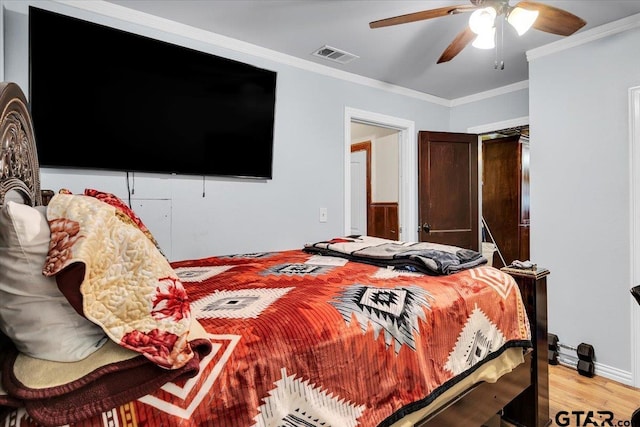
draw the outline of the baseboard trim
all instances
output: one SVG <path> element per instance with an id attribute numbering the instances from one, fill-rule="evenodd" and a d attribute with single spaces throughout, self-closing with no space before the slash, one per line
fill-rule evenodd
<path id="1" fill-rule="evenodd" d="M 596 362 L 594 362 L 594 374 L 600 376 L 607 378 L 626 385 L 633 386 L 632 373 L 628 371 L 626 371 Z M 577 364 L 578 360 L 577 356 L 564 354 L 560 354 L 558 358 L 559 364 L 566 366 L 572 369 L 577 369 Z"/>

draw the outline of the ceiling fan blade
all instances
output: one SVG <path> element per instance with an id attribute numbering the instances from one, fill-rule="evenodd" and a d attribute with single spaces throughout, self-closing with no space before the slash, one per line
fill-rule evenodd
<path id="1" fill-rule="evenodd" d="M 437 63 L 447 62 L 454 58 L 457 55 L 476 37 L 476 34 L 472 32 L 468 25 L 464 30 L 460 32 L 442 54 Z"/>
<path id="2" fill-rule="evenodd" d="M 474 5 L 453 5 L 445 7 L 412 13 L 370 22 L 369 26 L 373 29 L 383 27 L 406 23 L 429 19 L 460 13 L 472 11 L 478 8 Z"/>
<path id="3" fill-rule="evenodd" d="M 565 10 L 537 2 L 529 1 L 521 1 L 514 7 L 520 7 L 529 10 L 536 10 L 540 12 L 532 27 L 541 31 L 564 36 L 568 36 L 574 33 L 587 23 L 583 19 Z"/>

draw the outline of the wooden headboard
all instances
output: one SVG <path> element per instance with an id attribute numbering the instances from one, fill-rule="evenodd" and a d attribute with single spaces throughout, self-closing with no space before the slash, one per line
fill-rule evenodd
<path id="1" fill-rule="evenodd" d="M 5 199 L 21 199 L 25 203 L 33 206 L 42 204 L 40 185 L 39 165 L 37 155 L 32 122 L 25 95 L 17 84 L 10 82 L 1 82 L 0 87 L 0 206 L 4 205 Z"/>

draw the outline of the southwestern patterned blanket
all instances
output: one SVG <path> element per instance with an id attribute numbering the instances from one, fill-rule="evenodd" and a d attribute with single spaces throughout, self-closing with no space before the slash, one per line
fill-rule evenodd
<path id="1" fill-rule="evenodd" d="M 171 382 L 137 399 L 98 414 L 74 425 L 218 426 L 333 425 L 349 427 L 389 426 L 407 413 L 429 404 L 434 398 L 484 362 L 512 346 L 530 347 L 530 330 L 517 286 L 511 277 L 492 267 L 477 267 L 454 275 L 436 276 L 392 271 L 363 263 L 349 262 L 342 266 L 316 265 L 308 261 L 314 257 L 300 250 L 276 253 L 258 253 L 178 262 L 173 265 L 189 296 L 192 314 L 203 327 L 212 347 L 212 352 L 201 360 L 199 372 L 194 377 Z M 20 409 L 12 414 L 13 425 L 33 425 L 25 411 Z M 135 384 L 135 374 L 127 379 Z"/>
<path id="2" fill-rule="evenodd" d="M 76 426 L 178 426 L 201 427 L 298 426 L 385 427 L 423 407 L 485 363 L 512 348 L 531 348 L 531 332 L 518 286 L 510 275 L 482 264 L 453 274 L 430 275 L 323 256 L 300 249 L 286 251 L 222 256 L 168 263 L 149 238 L 139 239 L 144 229 L 113 203 L 84 199 L 76 216 L 69 196 L 53 199 L 51 222 L 64 221 L 60 230 L 72 230 L 74 239 L 51 238 L 53 242 L 68 244 L 55 266 L 83 264 L 82 277 L 66 277 L 76 285 L 66 292 L 78 311 L 103 327 L 112 341 L 87 359 L 98 359 L 96 367 L 86 368 L 86 360 L 74 363 L 26 361 L 14 352 L 3 361 L 2 382 L 7 394 L 0 388 L 0 406 L 10 407 L 0 415 L 0 425 L 23 426 L 72 424 Z M 132 233 L 137 246 L 122 242 L 128 249 L 117 248 L 119 239 L 106 239 L 105 228 L 116 228 L 118 237 Z M 109 246 L 111 268 L 106 269 L 95 251 Z M 137 299 L 133 307 L 147 307 L 143 310 L 118 310 L 125 303 L 127 294 Z M 82 221 L 85 210 L 91 218 L 104 218 L 96 228 Z M 98 287 L 106 277 L 109 283 L 125 280 L 129 286 Z M 140 346 L 127 339 L 129 327 L 138 331 Z M 176 340 L 153 340 L 159 332 L 180 337 Z M 43 375 L 30 376 L 34 372 L 46 372 L 52 384 L 43 384 Z M 180 320 L 177 325 L 166 322 L 169 314 Z M 72 242 L 85 242 L 74 252 Z M 80 225 L 69 228 L 71 218 Z M 139 275 L 149 281 L 130 280 Z"/>

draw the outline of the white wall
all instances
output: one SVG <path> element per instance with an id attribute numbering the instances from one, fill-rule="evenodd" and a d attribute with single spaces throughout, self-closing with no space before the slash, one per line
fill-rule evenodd
<path id="1" fill-rule="evenodd" d="M 100 15 L 89 9 L 96 2 L 76 2 L 75 6 L 49 1 L 8 1 L 4 2 L 5 79 L 18 83 L 28 95 L 28 23 L 27 8 L 30 4 L 227 57 L 278 71 L 274 152 L 274 172 L 272 181 L 260 181 L 207 178 L 203 188 L 202 178 L 135 173 L 135 199 L 143 199 L 150 210 L 158 206 L 169 215 L 145 215 L 144 208 L 138 213 L 160 242 L 169 242 L 170 248 L 163 247 L 170 258 L 175 260 L 231 253 L 301 248 L 304 243 L 342 235 L 344 228 L 344 116 L 346 107 L 373 112 L 414 121 L 418 129 L 449 130 L 449 110 L 445 102 L 431 102 L 435 97 L 404 95 L 405 91 L 384 90 L 369 84 L 354 83 L 352 78 L 339 78 L 327 73 L 310 71 L 286 59 L 278 62 L 270 59 L 279 55 L 237 42 L 226 45 L 213 35 L 132 13 L 125 13 L 114 4 L 101 4 Z M 64 187 L 79 193 L 89 187 L 111 192 L 124 199 L 128 198 L 125 174 L 44 169 L 41 184 L 55 191 Z M 69 123 L 61 124 L 61 138 L 73 129 L 72 111 Z M 319 207 L 327 207 L 328 222 L 319 223 Z"/>
<path id="2" fill-rule="evenodd" d="M 400 136 L 399 131 L 392 129 L 358 123 L 353 123 L 351 129 L 352 133 L 351 144 L 368 141 L 371 143 L 371 174 L 372 172 L 371 182 L 372 202 L 393 202 L 398 203 L 400 198 L 399 190 L 400 182 Z"/>
<path id="3" fill-rule="evenodd" d="M 629 381 L 632 364 L 630 330 L 631 324 L 630 231 L 630 190 L 628 89 L 640 85 L 640 56 L 636 54 L 640 45 L 640 15 L 632 18 L 631 29 L 571 48 L 539 55 L 530 60 L 531 200 L 531 258 L 549 269 L 549 330 L 558 335 L 560 341 L 572 346 L 585 342 L 594 346 L 597 363 L 596 374 L 600 367 L 603 375 Z"/>
<path id="4" fill-rule="evenodd" d="M 372 197 L 372 202 L 399 202 L 399 153 L 398 134 L 396 133 L 375 140 L 373 143 L 372 164 L 373 162 Z"/>

